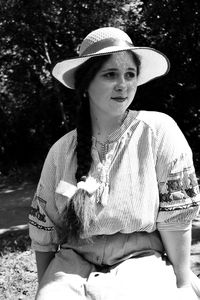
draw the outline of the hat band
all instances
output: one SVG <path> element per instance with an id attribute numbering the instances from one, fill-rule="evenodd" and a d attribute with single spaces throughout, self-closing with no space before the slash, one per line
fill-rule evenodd
<path id="1" fill-rule="evenodd" d="M 81 53 L 80 52 L 80 56 L 86 56 L 94 54 L 100 51 L 101 50 L 105 49 L 109 47 L 116 46 L 121 47 L 125 49 L 128 48 L 133 47 L 133 44 L 132 44 L 127 41 L 123 41 L 119 39 L 111 38 L 107 38 L 100 41 L 98 41 L 89 46 Z"/>

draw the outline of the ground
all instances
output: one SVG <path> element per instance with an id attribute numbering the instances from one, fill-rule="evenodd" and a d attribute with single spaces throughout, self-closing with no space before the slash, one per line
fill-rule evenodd
<path id="1" fill-rule="evenodd" d="M 37 285 L 37 278 L 34 253 L 30 248 L 30 240 L 28 234 L 27 217 L 30 204 L 36 187 L 36 183 L 24 181 L 20 183 L 18 182 L 10 184 L 4 182 L 0 183 L 0 300 L 22 300 L 24 299 L 33 300 Z M 192 238 L 191 261 L 191 267 L 195 274 L 200 274 L 200 215 L 193 221 Z"/>
<path id="2" fill-rule="evenodd" d="M 25 299 L 29 300 L 33 300 L 37 287 L 37 277 L 34 253 L 30 248 L 30 240 L 28 234 L 27 217 L 31 200 L 34 194 L 36 183 L 22 181 L 22 183 L 16 182 L 12 184 L 3 181 L 0 185 L 0 300 L 21 300 Z"/>

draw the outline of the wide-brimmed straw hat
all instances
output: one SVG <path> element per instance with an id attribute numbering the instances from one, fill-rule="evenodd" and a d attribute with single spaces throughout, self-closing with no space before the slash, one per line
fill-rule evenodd
<path id="1" fill-rule="evenodd" d="M 93 31 L 85 37 L 82 43 L 80 48 L 79 57 L 68 59 L 58 63 L 54 67 L 52 72 L 53 76 L 67 87 L 74 90 L 74 75 L 76 71 L 81 65 L 92 57 L 105 55 L 127 50 L 131 50 L 139 57 L 141 65 L 140 66 L 140 70 L 138 78 L 138 85 L 141 85 L 151 80 L 164 75 L 169 71 L 170 65 L 168 58 L 164 54 L 157 50 L 149 47 L 138 47 L 134 46 L 129 36 L 123 31 L 117 28 L 111 27 L 105 27 Z"/>

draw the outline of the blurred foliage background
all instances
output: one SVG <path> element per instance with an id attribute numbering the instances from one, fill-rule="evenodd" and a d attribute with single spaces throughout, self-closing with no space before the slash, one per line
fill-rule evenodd
<path id="1" fill-rule="evenodd" d="M 56 62 L 77 55 L 77 48 L 82 39 L 91 31 L 102 26 L 114 26 L 124 29 L 131 37 L 135 45 L 154 47 L 167 55 L 171 63 L 171 71 L 167 76 L 151 82 L 139 88 L 131 108 L 161 111 L 170 115 L 174 118 L 184 133 L 192 148 L 194 155 L 195 167 L 199 169 L 200 163 L 200 58 L 200 0 L 195 0 L 149 0 L 144 1 L 102 0 L 0 0 L 0 34 L 1 38 L 0 51 L 0 172 L 5 175 L 27 165 L 31 172 L 36 166 L 40 168 L 50 147 L 56 140 L 75 126 L 75 104 L 73 91 L 64 87 L 51 76 L 51 71 Z"/>

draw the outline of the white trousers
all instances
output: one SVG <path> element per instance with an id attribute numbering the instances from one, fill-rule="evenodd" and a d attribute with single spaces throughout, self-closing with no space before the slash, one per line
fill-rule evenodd
<path id="1" fill-rule="evenodd" d="M 172 266 L 162 259 L 161 255 L 157 253 L 153 255 L 137 258 L 128 259 L 106 270 L 99 272 L 93 264 L 87 261 L 74 251 L 70 249 L 62 251 L 60 251 L 51 262 L 44 276 L 37 293 L 36 300 L 86 300 L 162 300 L 195 300 L 199 299 L 193 289 L 200 292 L 200 280 L 193 274 L 191 277 L 191 286 L 180 290 L 176 286 L 176 278 Z"/>

